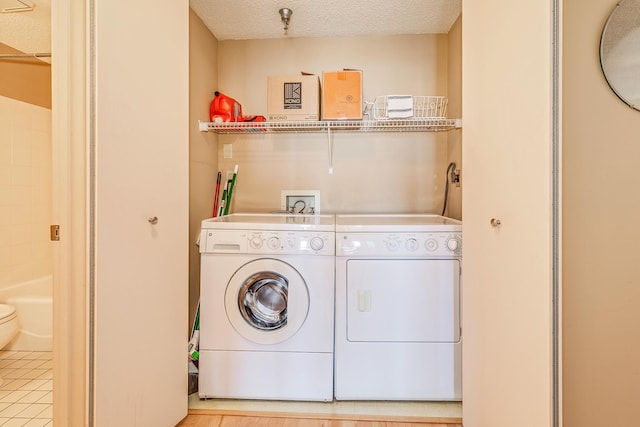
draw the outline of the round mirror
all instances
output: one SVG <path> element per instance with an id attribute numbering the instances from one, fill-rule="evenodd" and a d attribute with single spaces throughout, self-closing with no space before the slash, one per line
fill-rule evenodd
<path id="1" fill-rule="evenodd" d="M 612 11 L 603 29 L 600 45 L 600 59 L 602 70 L 609 85 L 618 97 L 635 110 L 640 110 L 640 0 L 621 0 Z"/>

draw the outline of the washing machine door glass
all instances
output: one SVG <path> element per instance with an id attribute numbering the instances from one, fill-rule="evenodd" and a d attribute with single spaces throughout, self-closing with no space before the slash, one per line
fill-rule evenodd
<path id="1" fill-rule="evenodd" d="M 255 343 L 269 345 L 282 343 L 290 338 L 298 332 L 306 320 L 309 310 L 309 293 L 306 282 L 297 270 L 286 262 L 279 259 L 262 258 L 247 262 L 236 271 L 229 280 L 225 293 L 225 308 L 228 319 L 237 333 L 248 340 Z"/>
<path id="2" fill-rule="evenodd" d="M 273 330 L 278 329 L 286 325 L 287 319 L 288 280 L 280 274 L 269 272 L 262 272 L 249 277 L 241 288 L 238 297 L 238 305 L 243 318 L 254 327 L 263 330 Z"/>

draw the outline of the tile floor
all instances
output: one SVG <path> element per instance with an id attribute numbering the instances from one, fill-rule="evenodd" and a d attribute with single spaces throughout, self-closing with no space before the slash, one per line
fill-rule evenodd
<path id="1" fill-rule="evenodd" d="M 0 351 L 0 378 L 4 379 L 0 387 L 0 427 L 52 427 L 52 352 L 6 351 Z"/>

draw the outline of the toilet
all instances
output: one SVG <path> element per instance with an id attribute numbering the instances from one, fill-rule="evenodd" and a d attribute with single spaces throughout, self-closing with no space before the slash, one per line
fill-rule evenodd
<path id="1" fill-rule="evenodd" d="M 0 350 L 4 348 L 19 332 L 19 323 L 15 307 L 11 305 L 4 304 L 0 304 Z M 0 377 L 0 386 L 4 380 Z"/>

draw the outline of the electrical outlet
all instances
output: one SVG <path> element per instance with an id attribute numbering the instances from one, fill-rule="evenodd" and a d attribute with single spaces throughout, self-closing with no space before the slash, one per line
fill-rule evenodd
<path id="1" fill-rule="evenodd" d="M 313 190 L 283 190 L 281 193 L 281 210 L 297 214 L 320 214 L 320 195 L 319 191 Z"/>
<path id="2" fill-rule="evenodd" d="M 456 169 L 453 171 L 451 171 L 451 177 L 450 175 L 451 181 L 451 182 L 456 184 L 456 187 L 460 187 L 461 186 L 460 177 L 461 172 L 460 169 Z"/>

